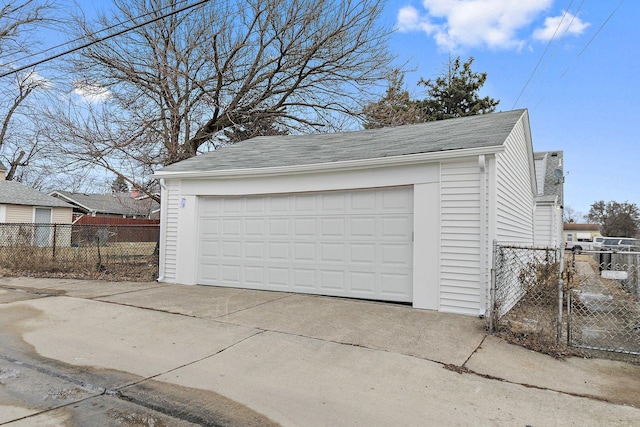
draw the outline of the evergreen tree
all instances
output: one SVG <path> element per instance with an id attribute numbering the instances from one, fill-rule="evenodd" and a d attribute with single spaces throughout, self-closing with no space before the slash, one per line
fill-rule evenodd
<path id="1" fill-rule="evenodd" d="M 125 179 L 122 176 L 118 175 L 116 179 L 112 182 L 111 187 L 112 193 L 124 193 L 129 192 L 129 186 Z"/>
<path id="2" fill-rule="evenodd" d="M 474 58 L 470 57 L 467 62 L 461 65 L 460 56 L 453 60 L 449 59 L 447 71 L 436 79 L 420 80 L 418 84 L 427 88 L 427 98 L 419 102 L 427 121 L 431 121 L 489 113 L 494 112 L 499 102 L 489 97 L 480 98 L 478 92 L 486 82 L 487 74 L 475 72 L 471 69 Z"/>
<path id="3" fill-rule="evenodd" d="M 388 87 L 385 96 L 377 102 L 370 103 L 363 109 L 364 123 L 364 128 L 368 129 L 424 122 L 425 121 L 421 111 L 416 101 L 411 100 L 409 93 L 404 87 L 404 74 L 398 69 L 394 69 L 388 79 Z"/>

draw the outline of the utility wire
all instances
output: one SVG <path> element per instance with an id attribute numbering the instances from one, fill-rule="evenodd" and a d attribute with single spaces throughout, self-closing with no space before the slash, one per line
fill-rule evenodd
<path id="1" fill-rule="evenodd" d="M 0 78 L 6 77 L 6 76 L 17 73 L 24 70 L 50 61 L 86 48 L 96 44 L 144 26 L 176 14 L 193 8 L 208 2 L 210 0 L 200 0 L 200 1 L 168 13 L 162 15 L 131 27 L 122 30 L 95 40 L 88 42 L 76 47 L 49 57 L 1 74 L 0 73 Z"/>
<path id="2" fill-rule="evenodd" d="M 33 53 L 3 64 L 4 67 L 9 66 L 17 62 L 20 62 L 32 57 L 39 56 L 51 51 L 83 40 L 87 38 L 93 38 L 99 34 L 116 28 L 128 23 L 132 23 L 139 19 L 143 18 L 171 7 L 172 6 L 166 6 L 166 7 L 155 10 L 149 12 L 110 26 L 99 30 L 87 35 L 68 41 L 61 43 L 38 52 Z M 176 3 L 176 5 L 190 1 L 188 0 L 181 0 Z M 0 60 L 12 56 L 10 55 L 6 55 L 4 56 L 0 56 Z M 6 15 L 3 19 L 14 19 Z"/>
<path id="3" fill-rule="evenodd" d="M 524 85 L 514 103 L 512 109 L 516 109 L 515 108 L 517 104 L 524 92 L 527 87 L 531 81 L 542 61 L 561 26 L 564 20 L 567 15 L 573 1 L 571 0 L 570 4 L 565 11 L 552 36 L 535 66 Z"/>
<path id="4" fill-rule="evenodd" d="M 609 21 L 614 15 L 624 2 L 624 0 L 620 0 L 620 1 L 613 11 L 609 15 L 594 34 L 591 38 L 585 45 L 581 51 L 576 56 L 571 64 L 565 70 L 560 77 L 561 80 L 566 74 L 575 62 L 586 50 L 596 37 L 606 25 Z"/>
<path id="5" fill-rule="evenodd" d="M 530 92 L 536 87 L 545 71 L 560 47 L 562 41 L 565 37 L 581 10 L 584 4 L 585 0 L 582 0 L 576 10 L 572 15 L 571 19 L 556 43 L 555 47 L 552 53 L 548 56 L 546 60 L 534 81 L 530 87 L 529 92 Z M 542 102 L 542 98 L 532 110 L 533 112 L 537 106 Z"/>
<path id="6" fill-rule="evenodd" d="M 568 31 L 580 12 L 584 4 L 585 0 L 582 0 L 580 4 L 573 15 L 571 20 L 567 26 L 566 26 L 564 31 L 557 43 L 554 50 L 551 54 L 544 66 L 541 72 L 541 75 L 545 71 L 551 60 L 555 55 L 560 47 L 560 43 L 564 38 L 568 32 Z"/>

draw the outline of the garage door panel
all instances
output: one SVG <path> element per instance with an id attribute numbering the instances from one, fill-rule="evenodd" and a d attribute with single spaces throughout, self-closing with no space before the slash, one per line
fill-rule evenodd
<path id="1" fill-rule="evenodd" d="M 400 273 L 382 273 L 381 288 L 380 292 L 382 296 L 391 297 L 401 297 L 404 295 L 406 287 L 411 281 L 411 279 L 408 275 Z"/>
<path id="2" fill-rule="evenodd" d="M 242 211 L 242 205 L 243 203 L 241 199 L 237 198 L 225 198 L 224 200 L 223 198 L 224 211 L 227 213 L 233 213 L 240 214 Z"/>
<path id="3" fill-rule="evenodd" d="M 293 268 L 293 285 L 294 289 L 299 290 L 313 290 L 316 286 L 316 270 L 312 268 Z"/>
<path id="4" fill-rule="evenodd" d="M 289 202 L 290 196 L 271 196 L 267 198 L 268 208 L 267 212 L 270 214 L 276 214 L 280 213 L 289 214 L 290 212 Z"/>
<path id="5" fill-rule="evenodd" d="M 212 263 L 216 261 L 208 263 L 206 261 L 201 263 L 200 267 L 200 273 L 202 277 L 206 277 L 209 281 L 217 283 L 220 281 L 219 272 L 219 266 Z"/>
<path id="6" fill-rule="evenodd" d="M 221 269 L 221 278 L 220 278 L 223 282 L 236 285 L 241 283 L 241 271 L 240 266 L 236 265 L 224 264 Z"/>
<path id="7" fill-rule="evenodd" d="M 223 237 L 224 236 L 239 237 L 241 234 L 241 227 L 242 223 L 239 218 L 226 218 L 222 220 L 221 228 Z"/>
<path id="8" fill-rule="evenodd" d="M 294 195 L 294 212 L 299 213 L 303 213 L 307 212 L 313 214 L 315 214 L 317 210 L 317 201 L 318 197 L 314 194 L 306 194 L 302 195 Z"/>
<path id="9" fill-rule="evenodd" d="M 242 244 L 241 242 L 236 240 L 237 241 L 222 241 L 222 252 L 221 256 L 226 259 L 240 260 L 242 253 L 241 248 Z"/>
<path id="10" fill-rule="evenodd" d="M 202 198 L 198 245 L 198 283 L 275 290 L 411 302 L 412 298 L 412 262 L 413 194 L 411 186 L 397 188 L 243 197 Z"/>
<path id="11" fill-rule="evenodd" d="M 265 247 L 266 243 L 262 241 L 246 241 L 244 247 L 245 247 L 244 252 L 244 257 L 249 260 L 258 260 L 260 261 L 264 259 L 265 253 Z"/>
<path id="12" fill-rule="evenodd" d="M 345 272 L 341 270 L 320 270 L 320 289 L 324 290 L 328 290 L 337 291 L 335 290 L 343 291 L 345 286 Z"/>
<path id="13" fill-rule="evenodd" d="M 318 261 L 324 263 L 328 263 L 343 262 L 345 254 L 345 244 L 341 243 L 332 243 L 320 242 L 320 248 L 321 256 Z"/>
<path id="14" fill-rule="evenodd" d="M 267 260 L 276 262 L 281 261 L 289 261 L 289 242 L 269 242 L 268 247 L 268 251 Z"/>
<path id="15" fill-rule="evenodd" d="M 265 276 L 264 267 L 258 266 L 244 266 L 244 282 L 253 287 L 258 287 L 263 286 L 265 280 Z"/>
<path id="16" fill-rule="evenodd" d="M 245 219 L 244 223 L 245 225 L 245 236 L 264 236 L 265 228 L 265 218 L 249 218 L 251 217 Z"/>
<path id="17" fill-rule="evenodd" d="M 412 220 L 411 220 L 405 216 L 384 216 L 380 218 L 381 224 L 381 236 L 386 238 L 389 237 L 397 237 L 404 240 L 411 237 L 412 227 Z"/>
<path id="18" fill-rule="evenodd" d="M 321 227 L 320 238 L 329 237 L 338 237 L 343 238 L 345 235 L 345 223 L 346 219 L 342 217 L 337 217 L 335 218 L 332 217 L 328 218 L 320 218 Z"/>
<path id="19" fill-rule="evenodd" d="M 381 200 L 382 204 L 381 208 L 383 212 L 407 212 L 408 210 L 412 210 L 412 200 L 406 198 L 402 192 L 381 192 L 381 197 L 377 200 Z"/>
<path id="20" fill-rule="evenodd" d="M 411 248 L 404 244 L 386 244 L 382 246 L 382 256 L 380 262 L 385 266 L 393 268 L 406 268 L 410 266 L 408 258 L 411 254 Z"/>
<path id="21" fill-rule="evenodd" d="M 329 212 L 336 213 L 334 212 L 342 213 L 346 212 L 347 204 L 346 199 L 347 197 L 345 193 L 326 193 L 322 195 L 322 210 L 325 212 Z"/>
<path id="22" fill-rule="evenodd" d="M 300 242 L 294 243 L 293 260 L 294 264 L 302 262 L 315 262 L 317 258 L 316 257 L 316 243 Z"/>
<path id="23" fill-rule="evenodd" d="M 201 227 L 200 232 L 202 237 L 219 236 L 219 228 L 220 220 L 217 218 L 203 218 L 201 221 Z"/>
<path id="24" fill-rule="evenodd" d="M 350 279 L 350 289 L 355 292 L 365 295 L 370 295 L 368 296 L 374 297 L 376 293 L 375 288 L 376 278 L 374 273 L 370 272 L 352 272 L 349 277 Z"/>
<path id="25" fill-rule="evenodd" d="M 215 261 L 216 257 L 219 256 L 219 241 L 215 240 L 214 241 L 210 240 L 205 240 L 200 242 L 200 249 L 202 253 L 202 257 L 205 261 L 209 262 L 211 261 Z"/>
<path id="26" fill-rule="evenodd" d="M 269 229 L 268 236 L 271 237 L 288 237 L 289 223 L 289 219 L 285 218 L 272 218 L 268 220 L 269 225 Z"/>
<path id="27" fill-rule="evenodd" d="M 314 237 L 316 234 L 316 218 L 294 218 L 294 232 L 296 236 L 304 237 L 302 236 Z"/>
<path id="28" fill-rule="evenodd" d="M 246 214 L 256 214 L 261 215 L 265 212 L 265 208 L 266 200 L 263 198 L 250 198 L 246 200 Z"/>
<path id="29" fill-rule="evenodd" d="M 376 233 L 376 217 L 349 217 L 350 231 L 350 236 L 355 237 L 359 237 L 374 238 Z"/>
<path id="30" fill-rule="evenodd" d="M 376 243 L 352 243 L 349 245 L 350 249 L 350 253 L 349 262 L 353 264 L 363 265 L 374 266 L 376 262 Z"/>
<path id="31" fill-rule="evenodd" d="M 283 291 L 289 288 L 289 268 L 269 267 L 267 269 L 267 277 L 268 285 L 273 288 L 281 288 Z"/>
<path id="32" fill-rule="evenodd" d="M 359 213 L 363 213 L 367 212 L 374 213 L 376 212 L 376 198 L 372 198 L 367 194 L 358 192 L 354 193 L 350 196 L 351 206 L 351 211 Z"/>

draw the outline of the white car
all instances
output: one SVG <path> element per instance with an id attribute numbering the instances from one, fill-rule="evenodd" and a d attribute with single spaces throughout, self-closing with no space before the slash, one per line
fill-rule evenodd
<path id="1" fill-rule="evenodd" d="M 629 238 L 625 237 L 605 237 L 602 246 L 602 250 L 623 251 L 640 252 L 640 239 Z"/>

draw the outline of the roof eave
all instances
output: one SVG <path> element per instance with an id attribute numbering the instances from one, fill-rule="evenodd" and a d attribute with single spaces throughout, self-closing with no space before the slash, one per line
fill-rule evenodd
<path id="1" fill-rule="evenodd" d="M 65 199 L 71 204 L 75 207 L 81 208 L 87 211 L 87 213 L 93 213 L 97 212 L 96 210 L 92 209 L 89 207 L 82 204 L 70 197 L 58 191 L 54 191 L 48 194 L 52 196 L 57 198 L 54 194 L 61 197 Z"/>
<path id="2" fill-rule="evenodd" d="M 191 178 L 230 178 L 254 176 L 287 175 L 320 172 L 329 172 L 347 170 L 357 170 L 425 163 L 447 159 L 452 159 L 500 153 L 504 151 L 504 144 L 476 148 L 449 150 L 388 157 L 342 161 L 327 163 L 258 168 L 202 171 L 158 171 L 153 174 L 153 178 L 158 179 Z"/>

